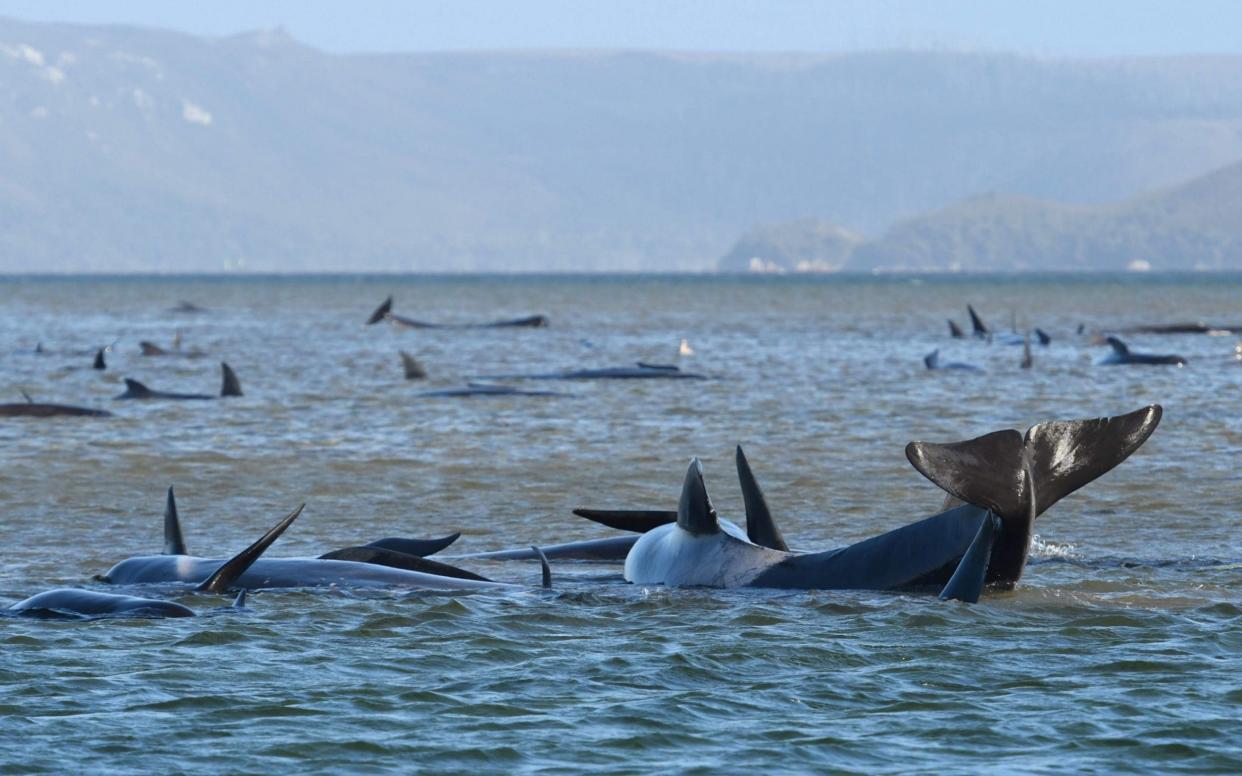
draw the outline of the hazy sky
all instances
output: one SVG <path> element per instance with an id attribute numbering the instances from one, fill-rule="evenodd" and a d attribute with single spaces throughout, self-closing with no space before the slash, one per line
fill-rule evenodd
<path id="1" fill-rule="evenodd" d="M 932 48 L 1010 50 L 1033 54 L 1100 55 L 1242 52 L 1242 2 L 1227 0 L 792 0 L 354 0 L 212 0 L 205 2 L 159 0 L 0 0 L 0 14 L 27 20 L 139 24 L 215 36 L 282 25 L 298 39 L 319 48 L 337 52 L 501 48 L 649 48 L 730 51 L 836 51 L 877 48 Z"/>

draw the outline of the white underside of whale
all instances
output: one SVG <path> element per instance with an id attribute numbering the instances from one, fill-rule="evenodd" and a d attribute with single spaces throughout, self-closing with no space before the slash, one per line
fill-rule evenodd
<path id="1" fill-rule="evenodd" d="M 719 521 L 720 532 L 695 535 L 673 523 L 660 526 L 643 534 L 625 558 L 624 578 L 633 584 L 679 587 L 732 588 L 746 586 L 766 569 L 786 558 L 790 554 L 754 545 L 738 526 L 724 519 Z"/>

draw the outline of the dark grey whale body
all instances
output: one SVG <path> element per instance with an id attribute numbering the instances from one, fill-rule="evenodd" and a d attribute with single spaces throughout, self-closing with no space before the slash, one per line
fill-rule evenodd
<path id="1" fill-rule="evenodd" d="M 184 393 L 160 391 L 151 389 L 139 381 L 125 378 L 126 391 L 114 398 L 118 400 L 208 400 L 226 397 L 238 397 L 243 395 L 237 376 L 227 363 L 221 362 L 222 376 L 222 386 L 219 395 Z"/>
<path id="2" fill-rule="evenodd" d="M 1105 339 L 1110 346 L 1113 352 L 1098 361 L 1096 365 L 1125 365 L 1129 364 L 1148 365 L 1171 365 L 1182 366 L 1187 363 L 1186 359 L 1180 355 L 1166 354 L 1152 354 L 1132 352 L 1127 345 L 1118 338 L 1110 336 Z"/>
<path id="3" fill-rule="evenodd" d="M 395 588 L 456 591 L 526 589 L 520 585 L 492 581 L 467 571 L 412 555 L 405 551 L 430 552 L 441 550 L 457 538 L 455 534 L 440 540 L 424 541 L 392 538 L 380 540 L 369 546 L 345 548 L 314 558 L 259 559 L 237 577 L 233 584 L 242 589 L 306 587 Z M 164 554 L 129 558 L 116 564 L 98 580 L 115 584 L 197 584 L 219 564 L 218 560 L 187 555 L 173 491 L 170 487 L 164 517 Z M 543 566 L 545 578 L 551 579 L 545 559 L 536 548 L 532 551 Z"/>
<path id="4" fill-rule="evenodd" d="M 0 417 L 35 417 L 40 418 L 70 416 L 85 417 L 109 417 L 113 414 L 104 410 L 77 406 L 28 401 L 23 403 L 12 403 L 0 404 Z"/>
<path id="5" fill-rule="evenodd" d="M 441 324 L 418 320 L 398 315 L 391 312 L 394 297 L 390 296 L 370 315 L 365 325 L 373 325 L 385 320 L 404 327 L 422 329 L 479 329 L 502 328 L 541 328 L 549 326 L 549 319 L 543 315 L 534 315 L 482 323 L 452 324 Z"/>
<path id="6" fill-rule="evenodd" d="M 1026 432 L 1000 431 L 960 443 L 940 444 L 912 442 L 905 451 L 912 465 L 960 504 L 932 516 L 847 547 L 816 553 L 789 552 L 775 536 L 762 544 L 748 527 L 754 516 L 758 525 L 775 524 L 740 448 L 737 462 L 746 505 L 748 533 L 717 517 L 703 484 L 702 467 L 695 461 L 688 470 L 675 522 L 667 522 L 674 513 L 615 510 L 582 510 L 586 516 L 609 525 L 646 531 L 634 544 L 625 561 L 625 579 L 636 583 L 680 586 L 903 590 L 939 589 L 942 597 L 975 601 L 985 584 L 1009 589 L 1020 579 L 1028 554 L 1035 519 L 1058 500 L 1110 470 L 1141 446 L 1158 425 L 1162 412 L 1157 404 L 1122 416 L 1080 421 L 1056 421 L 1036 425 Z"/>
<path id="7" fill-rule="evenodd" d="M 926 369 L 931 370 L 952 370 L 975 371 L 984 371 L 976 365 L 960 362 L 941 362 L 939 355 L 939 351 L 937 348 L 923 358 Z"/>
<path id="8" fill-rule="evenodd" d="M 468 383 L 464 388 L 443 389 L 420 392 L 416 396 L 426 398 L 496 397 L 509 396 L 552 397 L 563 397 L 572 395 L 555 391 L 522 389 L 510 386 L 484 383 Z"/>
<path id="9" fill-rule="evenodd" d="M 11 606 L 2 612 L 10 616 L 45 618 L 88 618 L 121 616 L 140 617 L 181 617 L 194 616 L 196 612 L 181 604 L 170 601 L 80 589 L 57 589 L 37 594 Z M 245 574 L 264 552 L 300 515 L 304 506 L 299 507 L 266 532 L 261 538 L 233 557 L 218 564 L 197 587 L 200 592 L 223 593 L 232 588 L 240 577 Z M 233 608 L 241 608 L 245 599 L 244 589 L 234 601 Z"/>
<path id="10" fill-rule="evenodd" d="M 652 364 L 638 361 L 634 366 L 611 367 L 592 369 L 580 369 L 546 373 L 525 373 L 477 376 L 481 379 L 496 380 L 530 379 L 535 380 L 583 380 L 606 379 L 645 379 L 668 380 L 699 380 L 708 379 L 705 375 L 682 371 L 675 365 Z"/>

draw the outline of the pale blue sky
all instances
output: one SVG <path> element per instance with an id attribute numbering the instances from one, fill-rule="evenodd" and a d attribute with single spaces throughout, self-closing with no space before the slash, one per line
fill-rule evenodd
<path id="1" fill-rule="evenodd" d="M 1225 0 L 727 0 L 287 0 L 107 0 L 0 0 L 0 15 L 28 20 L 139 24 L 215 36 L 282 25 L 298 39 L 316 47 L 336 52 L 538 48 L 645 48 L 730 51 L 839 51 L 880 48 L 913 48 L 1011 50 L 1033 54 L 1092 56 L 1195 53 L 1242 53 L 1242 3 Z"/>

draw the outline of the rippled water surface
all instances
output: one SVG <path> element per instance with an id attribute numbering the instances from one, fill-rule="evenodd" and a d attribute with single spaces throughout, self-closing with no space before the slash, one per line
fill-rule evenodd
<path id="1" fill-rule="evenodd" d="M 607 536 L 609 531 L 571 516 L 573 506 L 674 507 L 688 457 L 701 456 L 718 511 L 742 517 L 731 453 L 743 443 L 790 544 L 828 549 L 934 513 L 943 495 L 908 466 L 902 448 L 911 439 L 950 441 L 1045 420 L 1117 414 L 1157 401 L 1166 409 L 1160 429 L 1133 458 L 1041 516 L 1033 559 L 1016 591 L 987 593 L 977 606 L 886 593 L 674 590 L 625 585 L 615 565 L 554 563 L 555 590 L 541 593 L 534 563 L 473 563 L 480 574 L 530 585 L 528 593 L 455 595 L 307 590 L 258 592 L 241 613 L 215 597 L 162 591 L 210 615 L 186 620 L 0 621 L 0 770 L 16 772 L 270 772 L 274 770 L 480 772 L 1155 772 L 1242 771 L 1242 507 L 1242 370 L 1233 336 L 1132 336 L 1134 350 L 1184 354 L 1188 367 L 1094 367 L 1105 351 L 1076 329 L 1186 320 L 1242 325 L 1242 277 L 953 279 L 496 278 L 0 279 L 0 402 L 34 398 L 110 409 L 114 418 L 0 419 L 0 523 L 4 534 L 0 602 L 60 585 L 84 586 L 122 557 L 160 551 L 164 489 L 175 483 L 190 552 L 221 557 L 239 550 L 302 500 L 308 509 L 270 554 L 303 556 L 388 536 L 463 535 L 453 550 L 466 551 Z M 555 383 L 572 397 L 418 398 L 419 390 L 460 385 L 471 375 L 627 364 L 636 361 L 679 362 L 713 380 Z M 965 325 L 968 301 L 998 330 L 1039 325 L 1054 337 L 1028 372 L 1018 368 L 1021 347 L 947 338 L 946 317 Z M 399 314 L 451 323 L 547 313 L 547 330 L 404 330 L 361 323 L 389 292 Z M 236 368 L 246 396 L 215 402 L 114 402 L 127 375 L 162 390 L 216 392 L 221 359 Z M 206 358 L 142 358 L 139 340 L 169 345 L 176 332 Z M 984 372 L 925 371 L 921 357 L 938 346 L 943 359 L 985 366 Z M 423 360 L 432 377 L 423 385 L 402 380 L 399 349 Z M 88 369 L 94 348 L 116 340 L 107 372 Z M 168 311 L 182 298 L 209 309 L 193 316 Z M 683 336 L 695 354 L 677 358 Z"/>

